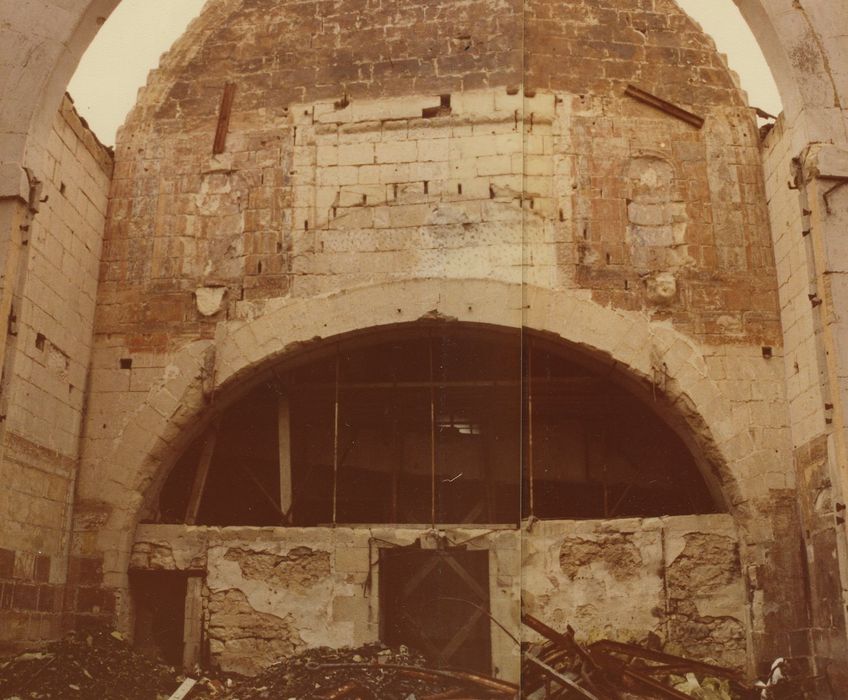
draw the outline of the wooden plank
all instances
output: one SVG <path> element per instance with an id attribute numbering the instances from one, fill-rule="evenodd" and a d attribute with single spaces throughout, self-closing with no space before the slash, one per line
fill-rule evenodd
<path id="1" fill-rule="evenodd" d="M 183 666 L 184 670 L 192 671 L 201 659 L 202 627 L 202 578 L 198 576 L 192 576 L 187 579 L 186 595 L 184 611 Z"/>
<path id="2" fill-rule="evenodd" d="M 185 523 L 193 526 L 196 522 L 214 451 L 217 438 L 217 434 L 220 424 L 220 418 L 207 429 L 204 445 L 202 449 L 194 482 L 190 494 Z"/>
<path id="3" fill-rule="evenodd" d="M 539 667 L 545 675 L 547 677 L 567 687 L 588 700 L 599 700 L 598 697 L 581 686 L 571 679 L 560 673 L 558 671 L 530 653 L 526 653 L 523 658 Z"/>
<path id="4" fill-rule="evenodd" d="M 193 689 L 197 683 L 197 681 L 188 677 L 170 697 L 169 700 L 183 700 L 188 697 L 189 694 Z"/>
<path id="5" fill-rule="evenodd" d="M 213 148 L 213 154 L 220 154 L 224 152 L 226 147 L 226 141 L 229 129 L 230 119 L 235 94 L 236 86 L 234 83 L 226 83 L 219 111 L 219 115 Z"/>
<path id="6" fill-rule="evenodd" d="M 440 653 L 440 660 L 443 665 L 447 665 L 449 661 L 464 643 L 484 614 L 483 610 L 478 608 L 473 611 L 466 622 L 461 628 L 457 630 L 454 636 L 445 646 Z"/>
<path id="7" fill-rule="evenodd" d="M 705 119 L 641 89 L 632 85 L 628 85 L 625 91 L 626 95 L 635 99 L 656 109 L 664 112 L 699 129 L 703 127 Z"/>
<path id="8" fill-rule="evenodd" d="M 286 517 L 287 522 L 291 523 L 291 514 L 293 499 L 291 443 L 290 422 L 290 404 L 288 396 L 280 396 L 278 402 L 278 444 L 280 477 L 279 481 L 280 501 L 280 509 Z"/>
<path id="9" fill-rule="evenodd" d="M 259 478 L 245 462 L 240 461 L 235 464 L 249 479 L 263 496 L 268 504 L 279 516 L 280 520 L 280 524 L 284 524 L 287 520 L 287 515 L 280 510 L 278 503 L 276 499 L 276 495 L 272 495 L 265 487 Z"/>
<path id="10" fill-rule="evenodd" d="M 461 563 L 460 564 L 450 552 L 445 552 L 444 560 L 459 576 L 476 595 L 481 602 L 487 602 L 489 597 L 488 594 L 465 568 Z"/>

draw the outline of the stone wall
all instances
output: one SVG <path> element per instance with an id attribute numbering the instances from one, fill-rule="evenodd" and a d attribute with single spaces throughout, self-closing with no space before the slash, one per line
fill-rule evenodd
<path id="1" fill-rule="evenodd" d="M 379 641 L 380 634 L 379 548 L 407 546 L 420 541 L 425 548 L 437 546 L 433 532 L 422 527 L 255 528 L 212 528 L 166 525 L 143 525 L 138 528 L 130 562 L 131 570 L 158 571 L 185 570 L 204 577 L 204 640 L 211 662 L 229 672 L 256 673 L 283 655 L 318 646 L 339 648 Z M 449 542 L 462 542 L 472 549 L 489 550 L 489 589 L 491 613 L 515 635 L 519 633 L 519 608 L 521 572 L 518 531 L 505 529 L 495 531 L 469 528 L 439 532 Z M 519 655 L 513 641 L 493 623 L 491 637 L 494 672 L 500 677 L 517 680 L 519 673 Z"/>
<path id="2" fill-rule="evenodd" d="M 120 135 L 102 271 L 98 334 L 130 352 L 173 348 L 193 338 L 210 337 L 234 301 L 306 294 L 416 275 L 510 276 L 544 286 L 589 288 L 600 303 L 645 311 L 707 341 L 777 345 L 780 339 L 773 267 L 754 122 L 732 77 L 704 33 L 670 2 L 571 2 L 566 11 L 551 3 L 475 0 L 461 6 L 414 2 L 380 9 L 352 1 L 335 6 L 217 0 L 209 5 L 154 73 Z M 701 130 L 623 95 L 629 82 L 706 117 Z M 222 153 L 212 153 L 224 92 L 234 94 Z M 225 295 L 217 314 L 197 310 L 198 289 Z M 551 52 L 581 60 L 550 61 Z"/>
<path id="3" fill-rule="evenodd" d="M 79 557 L 103 557 L 104 585 L 119 594 L 119 619 L 127 621 L 126 566 L 134 524 L 185 444 L 254 374 L 306 341 L 433 316 L 552 332 L 594 354 L 615 359 L 624 376 L 663 402 L 664 417 L 682 433 L 718 497 L 739 520 L 751 590 L 754 646 L 785 645 L 775 630 L 802 608 L 794 584 L 774 571 L 777 552 L 797 552 L 795 545 L 776 540 L 788 520 L 783 508 L 794 484 L 782 374 L 778 297 L 754 122 L 731 76 L 705 35 L 671 2 L 532 2 L 404 3 L 400 9 L 348 1 L 337 4 L 212 1 L 153 74 L 119 139 L 101 272 L 88 418 L 76 521 Z M 623 93 L 630 82 L 706 119 L 702 128 L 637 101 Z"/>
<path id="4" fill-rule="evenodd" d="M 4 486 L 0 495 L 0 579 L 3 591 L 0 609 L 0 642 L 49 638 L 59 634 L 67 574 L 70 523 L 91 347 L 99 260 L 112 164 L 111 153 L 98 143 L 67 98 L 56 118 L 46 154 L 50 164 L 35 216 L 24 233 L 26 246 L 12 307 L 3 382 L 0 479 Z"/>
<path id="5" fill-rule="evenodd" d="M 521 609 L 560 629 L 570 623 L 584 642 L 608 637 L 619 641 L 641 641 L 653 634 L 665 649 L 742 668 L 746 665 L 747 616 L 736 533 L 729 515 L 597 522 L 537 521 L 530 530 L 449 529 L 439 534 L 451 542 L 467 542 L 469 547 L 489 551 L 491 614 L 517 638 L 527 637 L 518 622 Z M 338 648 L 378 641 L 380 632 L 379 548 L 432 542 L 432 532 L 421 528 L 209 528 L 143 524 L 138 530 L 131 561 L 133 571 L 189 571 L 204 578 L 204 638 L 211 662 L 229 672 L 255 673 L 281 656 L 319 645 Z M 517 681 L 519 661 L 516 645 L 494 622 L 491 626 L 493 665 L 499 677 Z"/>
<path id="6" fill-rule="evenodd" d="M 640 644 L 655 638 L 669 652 L 745 670 L 749 631 L 745 588 L 737 534 L 732 518 L 726 515 L 705 516 L 684 516 L 639 520 L 586 521 L 566 523 L 551 521 L 535 523 L 529 535 L 523 537 L 522 603 L 525 609 L 559 630 L 570 624 L 582 638 L 590 642 L 605 638 Z"/>
<path id="7" fill-rule="evenodd" d="M 822 186 L 818 183 L 822 171 L 816 164 L 821 155 L 812 150 L 794 152 L 800 126 L 781 117 L 764 141 L 764 163 L 778 275 L 784 333 L 787 393 L 795 468 L 797 472 L 799 512 L 807 559 L 804 580 L 809 600 L 808 618 L 792 638 L 792 654 L 803 655 L 810 651 L 817 660 L 813 670 L 837 688 L 847 681 L 837 660 L 848 654 L 845 639 L 846 620 L 842 593 L 836 579 L 845 577 L 848 558 L 842 512 L 845 494 L 840 475 L 839 456 L 844 453 L 842 391 L 834 376 L 842 373 L 845 340 L 833 330 L 840 317 L 841 265 L 836 262 L 842 254 L 842 243 L 824 235 L 825 224 L 816 214 L 839 212 L 839 205 L 823 194 L 835 184 L 826 175 Z"/>
<path id="8" fill-rule="evenodd" d="M 42 180 L 48 179 L 45 154 L 56 110 L 60 103 L 62 92 L 81 54 L 118 0 L 40 0 L 4 6 L 0 28 L 0 78 L 4 96 L 0 114 L 0 223 L 3 249 L 16 245 L 19 227 L 15 216 L 6 216 L 15 207 L 22 209 L 26 205 L 27 185 L 22 168 L 28 164 Z M 832 0 L 736 0 L 775 73 L 791 125 L 791 134 L 785 139 L 787 156 L 799 156 L 808 144 L 848 144 L 848 131 L 844 45 L 848 15 Z M 79 528 L 89 526 L 87 550 L 93 557 L 84 567 L 91 582 L 99 580 L 101 554 L 127 545 L 112 532 L 95 543 L 93 534 L 110 516 L 99 503 L 89 503 L 82 509 L 87 514 Z M 606 44 L 597 41 L 592 51 L 583 51 L 571 58 L 566 41 L 559 41 L 553 50 L 539 51 L 547 56 L 540 63 L 564 65 L 571 71 L 580 71 L 581 57 L 592 57 L 595 61 L 583 80 L 587 82 L 617 69 L 614 57 L 604 55 Z M 793 409 L 793 418 L 801 414 L 804 426 L 794 441 L 801 464 L 821 463 L 817 414 L 831 409 L 817 407 L 815 392 L 811 390 L 808 406 L 798 402 Z M 832 421 L 827 437 L 833 491 L 833 508 L 837 507 L 844 477 L 832 464 L 844 463 L 844 447 L 831 440 L 834 435 L 844 444 L 838 433 L 844 430 L 840 391 L 835 392 Z M 777 533 L 764 524 L 771 509 L 766 500 L 751 507 L 760 523 L 754 538 L 762 542 L 782 536 L 796 537 L 800 530 L 790 517 L 783 518 Z M 662 82 L 672 82 L 678 77 L 659 54 L 663 50 L 674 55 L 675 47 L 661 44 L 672 39 L 667 31 L 657 33 L 657 56 L 643 63 L 647 70 L 668 71 Z M 770 474 L 771 483 L 783 482 L 780 501 L 787 513 L 795 512 L 793 485 L 782 471 L 773 466 L 759 472 Z M 162 376 L 166 366 L 179 372 L 192 372 L 197 368 L 182 356 L 153 362 Z M 647 22 L 636 26 L 624 21 L 617 23 L 631 32 L 636 42 L 614 42 L 621 51 L 629 51 L 641 41 L 637 35 L 646 36 Z M 665 13 L 651 17 L 651 29 L 671 27 L 676 35 L 682 31 L 678 18 Z M 741 373 L 725 373 L 723 357 L 720 353 L 710 356 L 710 372 L 716 367 L 723 372 L 722 381 L 732 386 Z M 802 376 L 809 371 L 807 362 L 798 361 L 798 384 L 789 391 L 803 396 L 811 383 Z M 148 409 L 177 410 L 164 393 L 152 393 Z M 842 240 L 841 228 L 825 223 L 815 232 L 819 239 Z M 809 292 L 793 284 L 798 296 L 794 301 L 784 296 L 782 308 L 801 307 L 809 301 Z M 165 338 L 152 333 L 147 338 L 140 334 L 135 340 L 138 347 L 165 347 Z M 604 32 L 602 21 L 590 26 L 567 26 L 571 36 Z M 845 372 L 829 366 L 826 381 L 838 390 L 844 387 Z M 136 386 L 153 385 L 147 368 L 136 357 Z M 847 580 L 842 553 L 834 565 L 831 592 L 840 588 L 835 579 Z M 314 38 L 323 27 L 315 21 L 315 31 L 297 35 L 303 38 L 298 49 L 313 48 Z M 827 318 L 835 336 L 845 336 L 844 320 L 835 314 Z M 762 557 L 759 564 L 746 569 L 746 581 L 758 583 L 758 567 L 771 568 Z M 764 404 L 737 399 L 742 413 L 756 414 Z M 838 552 L 844 551 L 844 529 L 833 514 Z M 591 4 L 573 2 L 578 25 L 585 18 Z M 598 10 L 605 10 L 598 18 L 628 20 L 628 15 L 611 15 L 606 4 L 592 3 Z M 221 63 L 237 53 L 223 48 L 208 57 Z M 787 366 L 794 372 L 793 348 L 801 345 L 788 341 Z M 555 36 L 565 23 L 560 19 L 548 22 L 549 33 Z M 123 358 L 124 343 L 115 344 L 109 361 Z M 119 577 L 119 556 L 113 556 L 106 567 Z M 839 256 L 829 261 L 831 270 L 846 269 Z M 206 133 L 211 143 L 214 115 L 210 109 Z M 750 596 L 762 606 L 763 591 L 754 587 Z M 775 595 L 772 612 L 784 607 L 784 597 Z M 844 656 L 844 652 L 830 650 L 822 648 L 823 657 Z M 147 449 L 154 449 L 134 432 L 129 436 Z M 774 642 L 775 652 L 786 653 L 783 638 Z M 787 565 L 789 571 L 799 571 L 797 562 L 782 562 L 777 569 Z M 416 70 L 428 70 L 430 78 L 438 71 L 418 62 Z M 471 13 L 463 16 L 497 17 L 496 13 Z M 819 339 L 815 355 L 829 351 Z M 772 456 L 773 464 L 783 465 L 783 454 Z M 3 288 L 16 287 L 17 281 L 6 279 Z M 771 188 L 769 198 L 775 204 L 782 198 L 771 196 L 776 190 Z M 461 35 L 457 37 L 457 47 L 465 48 Z M 149 99 L 154 104 L 161 103 L 161 96 Z M 95 421 L 108 414 L 100 409 Z M 738 434 L 738 443 L 744 444 L 747 438 Z M 825 287 L 819 290 L 823 297 L 830 291 Z M 741 415 L 733 415 L 733 421 L 743 420 Z M 816 467 L 810 474 L 825 473 Z M 821 204 L 818 195 L 813 198 L 815 205 Z M 798 280 L 807 279 L 801 270 Z M 821 511 L 830 518 L 828 507 Z M 168 388 L 177 390 L 173 380 Z M 798 487 L 807 487 L 803 478 Z M 762 630 L 763 638 L 773 637 Z M 212 70 L 212 80 L 220 79 Z M 829 353 L 835 361 L 839 353 Z M 215 94 L 221 94 L 219 82 Z M 9 571 L 5 562 L 1 571 Z M 681 83 L 675 90 L 686 89 Z M 725 406 L 716 400 L 720 410 Z M 10 561 L 6 553 L 2 561 Z M 340 36 L 339 43 L 348 39 Z"/>

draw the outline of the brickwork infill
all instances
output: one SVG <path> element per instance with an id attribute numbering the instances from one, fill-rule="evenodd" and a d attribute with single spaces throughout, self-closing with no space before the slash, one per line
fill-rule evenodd
<path id="1" fill-rule="evenodd" d="M 793 485 L 782 378 L 777 297 L 754 121 L 709 40 L 670 2 L 538 3 L 403 3 L 404 14 L 369 2 L 336 4 L 214 1 L 154 73 L 119 140 L 102 264 L 89 410 L 77 509 L 77 554 L 104 557 L 104 586 L 124 590 L 133 527 L 142 511 L 155 507 L 155 493 L 185 436 L 202 421 L 210 400 L 227 401 L 227 392 L 259 367 L 299 344 L 384 324 L 435 316 L 545 330 L 616 361 L 633 380 L 667 395 L 676 422 L 703 450 L 704 469 L 740 523 L 744 571 L 753 573 L 749 636 L 757 653 L 769 639 L 781 645 L 800 606 L 795 579 L 777 576 L 770 563 L 797 549 L 780 504 Z M 623 95 L 630 82 L 706 119 L 702 129 Z M 225 138 L 215 138 L 223 96 L 235 96 Z M 584 56 L 601 62 L 591 74 L 578 66 Z M 127 621 L 130 612 L 118 599 L 118 618 Z"/>
<path id="2" fill-rule="evenodd" d="M 485 276 L 524 269 L 530 283 L 590 289 L 599 303 L 644 310 L 707 342 L 780 343 L 774 277 L 755 126 L 729 71 L 701 30 L 670 2 L 469 2 L 461 5 L 407 1 L 391 8 L 351 0 L 333 5 L 259 2 L 235 3 L 224 0 L 211 6 L 154 73 L 120 136 L 102 266 L 97 329 L 133 352 L 172 349 L 193 338 L 209 338 L 234 301 L 314 293 L 420 274 L 451 274 L 451 268 Z M 622 95 L 629 82 L 708 118 L 702 131 Z M 211 156 L 218 114 L 227 84 L 235 86 L 235 97 L 223 154 Z M 656 162 L 672 173 L 655 192 L 636 192 Z M 198 312 L 196 298 L 219 289 L 221 314 Z M 319 184 L 312 220 L 300 211 L 313 183 Z M 541 254 L 521 260 L 522 237 Z M 471 100 L 487 94 L 489 110 Z"/>

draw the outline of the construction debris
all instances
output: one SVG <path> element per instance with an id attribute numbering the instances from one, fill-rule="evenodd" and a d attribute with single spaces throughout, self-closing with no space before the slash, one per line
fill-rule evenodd
<path id="1" fill-rule="evenodd" d="M 201 681 L 199 690 L 192 694 L 191 698 L 210 698 L 248 700 L 287 698 L 326 700 L 418 700 L 512 698 L 517 697 L 518 687 L 504 681 L 464 671 L 451 671 L 428 668 L 424 657 L 403 646 L 393 650 L 377 643 L 356 649 L 335 650 L 326 648 L 311 649 L 300 655 L 280 661 L 256 677 L 235 682 L 227 690 L 212 690 Z"/>
<path id="2" fill-rule="evenodd" d="M 25 653 L 0 663 L 0 700 L 19 699 L 96 700 L 154 700 L 170 697 L 180 684 L 182 678 L 175 668 L 158 663 L 133 649 L 119 633 L 104 628 L 72 635 L 38 652 Z"/>
<path id="3" fill-rule="evenodd" d="M 532 616 L 525 613 L 521 621 L 548 641 L 523 646 L 522 697 L 528 700 L 545 700 L 549 698 L 584 698 L 588 700 L 624 700 L 630 698 L 655 698 L 663 700 L 746 700 L 757 696 L 756 691 L 745 683 L 737 671 L 672 655 L 642 646 L 606 640 L 583 646 L 576 641 L 574 631 L 569 625 L 564 633 L 558 632 Z"/>
<path id="4" fill-rule="evenodd" d="M 523 645 L 522 686 L 473 672 L 429 667 L 426 658 L 404 646 L 393 649 L 377 643 L 354 649 L 316 648 L 282 660 L 252 678 L 211 674 L 207 677 L 186 678 L 173 667 L 160 664 L 133 649 L 120 633 L 105 629 L 72 635 L 39 651 L 24 653 L 0 663 L 0 700 L 38 700 L 43 698 L 93 700 L 474 700 L 495 699 L 550 700 L 556 698 L 572 700 L 770 700 L 805 696 L 789 673 L 787 660 L 776 659 L 767 680 L 752 686 L 745 683 L 738 671 L 661 652 L 655 647 L 603 640 L 588 644 L 577 643 L 572 627 L 558 631 L 526 613 L 521 621 L 546 641 Z"/>

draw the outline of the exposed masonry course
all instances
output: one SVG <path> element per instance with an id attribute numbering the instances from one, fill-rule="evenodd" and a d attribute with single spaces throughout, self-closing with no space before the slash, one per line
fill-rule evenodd
<path id="1" fill-rule="evenodd" d="M 331 3 L 213 0 L 152 76 L 120 137 L 112 181 L 109 157 L 65 103 L 49 143 L 30 145 L 37 176 L 44 180 L 40 212 L 9 220 L 3 199 L 0 224 L 15 233 L 3 268 L 21 268 L 14 280 L 4 276 L 3 313 L 11 310 L 3 379 L 4 523 L 0 539 L 0 612 L 8 641 L 56 637 L 61 625 L 103 616 L 129 629 L 128 568 L 205 571 L 204 622 L 210 649 L 222 664 L 247 667 L 270 638 L 279 654 L 326 639 L 329 626 L 372 640 L 377 612 L 337 582 L 340 565 L 361 578 L 362 552 L 337 552 L 341 536 L 311 532 L 282 548 L 259 533 L 205 533 L 209 543 L 182 554 L 177 530 L 161 541 L 137 527 L 178 455 L 259 368 L 320 338 L 426 317 L 536 328 L 607 358 L 650 394 L 686 440 L 729 513 L 677 528 L 673 521 L 537 525 L 526 537 L 541 549 L 527 559 L 521 587 L 502 571 L 491 580 L 508 592 L 492 598 L 493 612 L 511 621 L 520 591 L 553 623 L 573 620 L 593 635 L 609 620 L 621 632 L 649 629 L 689 654 L 752 668 L 782 654 L 811 660 L 811 673 L 828 675 L 847 656 L 843 599 L 838 579 L 848 580 L 844 533 L 840 528 L 844 445 L 841 248 L 837 240 L 846 190 L 830 190 L 848 171 L 835 143 L 844 142 L 838 60 L 826 55 L 842 21 L 829 4 L 810 0 L 768 12 L 787 47 L 781 82 L 788 112 L 761 145 L 743 97 L 711 43 L 670 1 L 405 2 L 391 7 L 365 0 Z M 569 593 L 602 585 L 612 598 L 635 590 L 644 602 L 635 621 L 616 618 L 616 605 L 587 600 L 570 608 Z M 631 84 L 705 120 L 702 128 L 624 95 Z M 325 623 L 303 638 L 293 599 L 323 608 Z M 262 580 L 276 580 L 279 562 L 295 573 L 284 587 L 291 600 L 263 598 Z M 326 570 L 342 591 L 298 598 Z M 493 630 L 493 655 L 507 676 L 513 662 Z M 754 18 L 759 3 L 744 0 L 741 9 Z M 492 556 L 503 557 L 503 543 L 490 542 Z M 25 126 L 9 129 L 12 147 Z M 771 61 L 778 47 L 762 39 Z"/>
<path id="2" fill-rule="evenodd" d="M 5 452 L 0 467 L 0 509 L 4 513 L 0 536 L 0 588 L 0 643 L 13 640 L 40 640 L 61 635 L 64 610 L 92 607 L 91 597 L 66 595 L 69 531 L 90 358 L 99 260 L 113 157 L 86 128 L 67 96 L 55 120 L 47 148 L 48 176 L 43 186 L 38 214 L 25 231 L 27 252 L 18 271 L 20 288 L 12 304 L 10 327 L 12 334 L 6 347 L 0 435 Z M 103 595 L 97 590 L 94 601 Z"/>
<path id="3" fill-rule="evenodd" d="M 547 2 L 450 4 L 410 3 L 402 13 L 365 3 L 347 5 L 213 2 L 152 76 L 119 138 L 102 261 L 89 403 L 77 511 L 77 555 L 104 555 L 104 586 L 117 595 L 118 619 L 129 620 L 130 602 L 123 592 L 141 494 L 148 510 L 169 465 L 207 419 L 209 405 L 226 399 L 232 385 L 299 342 L 389 323 L 412 322 L 424 315 L 546 330 L 613 357 L 662 394 L 736 522 L 740 572 L 753 594 L 721 624 L 669 598 L 661 627 L 666 641 L 686 627 L 717 639 L 692 652 L 710 655 L 725 647 L 734 665 L 769 656 L 799 627 L 800 591 L 773 569 L 775 532 L 792 513 L 783 495 L 793 487 L 781 361 L 779 309 L 756 128 L 732 77 L 700 30 L 670 3 L 570 3 L 568 14 Z M 630 83 L 707 119 L 701 129 L 624 95 Z M 587 628 L 599 627 L 605 612 L 581 609 Z M 283 620 L 293 606 L 280 599 L 276 612 Z M 582 60 L 552 61 L 553 54 Z"/>

